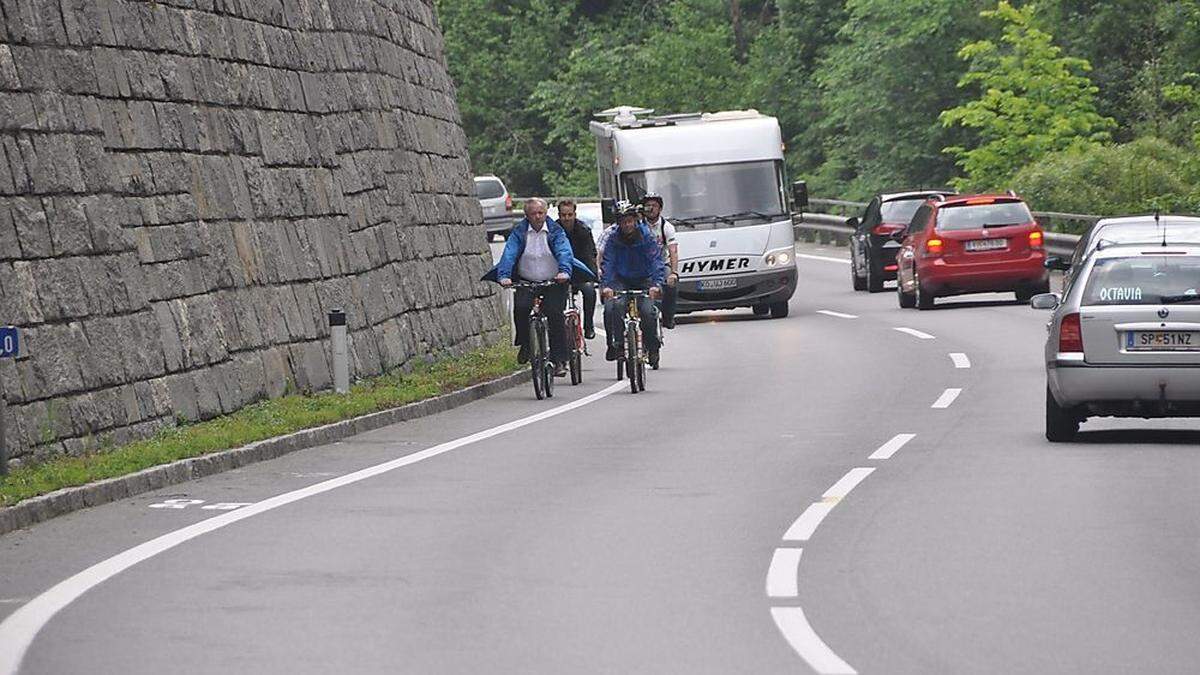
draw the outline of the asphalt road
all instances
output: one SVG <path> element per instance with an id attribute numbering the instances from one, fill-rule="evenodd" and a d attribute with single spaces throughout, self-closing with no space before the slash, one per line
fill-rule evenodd
<path id="1" fill-rule="evenodd" d="M 1042 439 L 1044 376 L 1040 359 L 1046 316 L 997 295 L 942 301 L 935 311 L 898 310 L 894 295 L 851 292 L 844 249 L 803 248 L 800 289 L 787 320 L 757 319 L 745 311 L 682 317 L 642 395 L 614 385 L 613 368 L 594 355 L 581 386 L 560 385 L 553 401 L 537 402 L 526 386 L 443 414 L 129 500 L 76 513 L 0 539 L 0 670 L 24 651 L 15 636 L 37 634 L 24 656 L 23 673 L 612 672 L 1111 673 L 1192 672 L 1200 658 L 1200 456 L 1196 423 L 1129 420 L 1088 422 L 1076 443 L 1050 445 Z"/>

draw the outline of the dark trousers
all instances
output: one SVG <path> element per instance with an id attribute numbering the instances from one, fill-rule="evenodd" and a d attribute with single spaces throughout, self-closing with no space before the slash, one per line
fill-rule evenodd
<path id="1" fill-rule="evenodd" d="M 542 312 L 547 319 L 550 342 L 550 357 L 556 364 L 565 364 L 569 357 L 566 337 L 564 312 L 567 304 L 567 285 L 563 283 L 537 291 L 543 297 Z M 529 344 L 529 318 L 535 295 L 529 289 L 519 288 L 514 291 L 513 314 L 516 334 L 515 345 L 522 346 Z"/>
<path id="2" fill-rule="evenodd" d="M 662 298 L 660 302 L 664 324 L 673 321 L 676 311 L 676 306 L 678 294 L 676 286 L 665 284 L 662 287 Z"/>
<path id="3" fill-rule="evenodd" d="M 608 336 L 608 344 L 619 349 L 623 348 L 624 330 L 624 322 L 629 299 L 621 296 L 616 296 L 606 301 L 604 309 L 605 326 Z M 638 308 L 643 337 L 647 351 L 652 352 L 657 351 L 659 347 L 656 316 L 657 310 L 655 302 L 648 297 L 643 296 L 638 299 Z"/>
<path id="4" fill-rule="evenodd" d="M 594 283 L 585 283 L 581 284 L 573 285 L 573 292 L 578 292 L 582 293 L 583 308 L 582 312 L 584 328 L 585 332 L 590 332 L 594 330 L 594 315 L 597 302 L 597 294 Z"/>

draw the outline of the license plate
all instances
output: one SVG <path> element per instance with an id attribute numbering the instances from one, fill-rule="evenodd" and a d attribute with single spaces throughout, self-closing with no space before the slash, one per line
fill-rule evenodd
<path id="1" fill-rule="evenodd" d="M 1200 351 L 1200 332 L 1186 331 L 1131 331 L 1125 333 L 1125 346 L 1127 351 Z"/>
<path id="2" fill-rule="evenodd" d="M 1002 238 L 998 239 L 987 239 L 966 241 L 965 248 L 966 251 L 987 251 L 1007 248 L 1007 239 Z"/>
<path id="3" fill-rule="evenodd" d="M 711 279 L 709 280 L 700 280 L 698 283 L 698 290 L 717 290 L 735 288 L 737 287 L 737 279 Z"/>

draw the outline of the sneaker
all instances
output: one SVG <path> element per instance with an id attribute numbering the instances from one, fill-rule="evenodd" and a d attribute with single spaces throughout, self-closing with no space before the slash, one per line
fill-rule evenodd
<path id="1" fill-rule="evenodd" d="M 660 356 L 660 352 L 657 350 L 653 351 L 648 353 L 649 360 L 649 365 L 653 368 L 658 368 L 659 364 Z"/>
<path id="2" fill-rule="evenodd" d="M 565 377 L 567 374 L 567 368 L 565 364 L 556 364 L 554 374 L 555 377 Z"/>
<path id="3" fill-rule="evenodd" d="M 596 338 L 595 329 L 589 329 L 585 331 L 585 339 L 590 340 Z"/>
<path id="4" fill-rule="evenodd" d="M 665 329 L 675 329 L 675 321 L 673 317 L 671 318 L 663 318 L 662 324 Z"/>
<path id="5" fill-rule="evenodd" d="M 530 359 L 529 349 L 527 345 L 523 345 L 519 347 L 517 359 L 518 364 L 527 364 Z"/>
<path id="6" fill-rule="evenodd" d="M 607 347 L 605 357 L 606 361 L 616 361 L 620 354 L 620 349 L 611 345 Z"/>

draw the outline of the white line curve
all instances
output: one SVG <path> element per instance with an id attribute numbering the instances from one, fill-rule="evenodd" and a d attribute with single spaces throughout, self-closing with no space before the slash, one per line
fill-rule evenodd
<path id="1" fill-rule="evenodd" d="M 869 456 L 869 459 L 880 460 L 885 460 L 889 459 L 899 450 L 905 445 L 916 437 L 916 434 L 907 433 L 903 433 L 895 436 Z"/>
<path id="2" fill-rule="evenodd" d="M 932 404 L 931 408 L 936 409 L 945 409 L 951 406 L 962 392 L 962 388 L 948 388 L 942 393 L 936 401 Z"/>
<path id="3" fill-rule="evenodd" d="M 857 675 L 855 670 L 828 647 L 812 628 L 800 607 L 772 607 L 771 614 L 778 628 L 790 645 L 809 665 L 814 670 L 821 675 Z"/>
<path id="4" fill-rule="evenodd" d="M 843 313 L 835 311 L 829 310 L 818 310 L 816 313 L 836 318 L 847 319 L 855 319 L 860 318 L 856 315 Z"/>
<path id="5" fill-rule="evenodd" d="M 799 565 L 803 548 L 777 548 L 773 555 L 766 580 L 766 591 L 768 596 L 772 598 L 794 598 L 798 596 L 798 583 Z"/>
<path id="6" fill-rule="evenodd" d="M 893 330 L 910 335 L 917 338 L 925 340 L 930 340 L 935 339 L 935 336 L 915 329 L 904 327 L 894 327 Z"/>
<path id="7" fill-rule="evenodd" d="M 812 536 L 823 520 L 832 510 L 836 504 L 835 502 L 818 502 L 810 505 L 794 522 L 785 533 L 783 537 L 784 541 L 808 541 Z"/>
<path id="8" fill-rule="evenodd" d="M 950 353 L 949 355 L 953 362 L 956 369 L 967 369 L 971 368 L 971 362 L 968 356 L 963 353 Z"/>
<path id="9" fill-rule="evenodd" d="M 626 383 L 618 382 L 602 390 L 575 401 L 411 454 L 310 486 L 275 496 L 235 511 L 230 511 L 158 537 L 102 561 L 55 585 L 15 611 L 0 624 L 0 674 L 16 675 L 26 652 L 41 629 L 60 611 L 94 587 L 137 564 L 200 536 L 240 521 L 313 496 L 368 479 L 567 412 L 589 404 L 627 387 Z"/>
<path id="10" fill-rule="evenodd" d="M 796 253 L 797 258 L 830 262 L 849 265 L 851 260 L 845 259 L 823 256 L 819 256 L 808 254 L 804 254 Z"/>
<path id="11" fill-rule="evenodd" d="M 868 476 L 875 471 L 875 468 L 858 467 L 849 471 L 822 495 L 823 499 L 836 502 L 843 499 L 858 485 Z"/>

